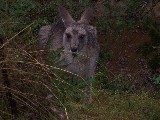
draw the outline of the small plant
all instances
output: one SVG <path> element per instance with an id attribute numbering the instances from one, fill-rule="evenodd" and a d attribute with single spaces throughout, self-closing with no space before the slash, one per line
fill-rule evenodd
<path id="1" fill-rule="evenodd" d="M 158 54 L 159 55 L 155 55 L 151 60 L 149 63 L 149 67 L 150 66 L 152 70 L 156 70 L 160 69 L 160 55 Z"/>
<path id="2" fill-rule="evenodd" d="M 159 85 L 160 83 L 160 76 L 156 77 L 154 77 L 153 80 L 156 85 Z"/>
<path id="3" fill-rule="evenodd" d="M 160 46 L 160 40 L 159 42 L 160 38 L 159 31 L 160 31 L 158 27 L 155 26 L 154 28 L 153 24 L 149 33 L 149 35 L 151 39 L 150 41 L 145 43 L 144 45 L 140 46 L 139 53 L 144 57 L 150 59 L 149 64 L 149 65 L 152 70 L 156 70 L 160 68 L 160 61 L 159 63 L 160 59 L 160 56 L 158 52 L 160 50 L 158 50 Z M 151 59 L 149 58 L 151 54 L 152 58 Z"/>
<path id="4" fill-rule="evenodd" d="M 9 9 L 8 9 L 10 16 L 12 16 L 14 19 L 25 16 L 30 10 L 31 12 L 31 10 L 36 8 L 36 2 L 35 2 L 31 0 L 16 0 L 11 4 L 9 4 Z"/>
<path id="5" fill-rule="evenodd" d="M 110 21 L 105 17 L 101 17 L 103 18 L 100 18 L 97 20 L 98 32 L 103 33 L 110 33 L 112 32 L 108 30 L 110 30 L 109 25 L 110 27 Z"/>

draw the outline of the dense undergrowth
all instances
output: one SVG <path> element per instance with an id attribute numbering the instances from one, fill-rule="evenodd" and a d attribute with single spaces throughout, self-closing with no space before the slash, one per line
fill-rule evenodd
<path id="1" fill-rule="evenodd" d="M 123 120 L 121 119 L 129 120 L 133 119 L 156 120 L 160 120 L 160 109 L 159 107 L 160 103 L 159 88 L 160 80 L 158 75 L 153 76 L 150 87 L 141 89 L 136 89 L 136 86 L 132 82 L 132 78 L 122 74 L 116 75 L 111 79 L 106 75 L 110 73 L 110 69 L 105 67 L 105 62 L 113 59 L 114 53 L 106 52 L 107 44 L 101 51 L 97 69 L 95 75 L 93 94 L 93 103 L 87 106 L 83 104 L 83 89 L 85 85 L 85 80 L 63 70 L 58 67 L 60 64 L 58 60 L 61 50 L 53 51 L 47 50 L 49 52 L 46 63 L 41 62 L 37 48 L 38 31 L 41 26 L 54 23 L 58 19 L 58 15 L 57 11 L 58 5 L 63 4 L 72 14 L 75 18 L 79 18 L 79 14 L 87 7 L 95 4 L 95 2 L 88 0 L 82 0 L 76 1 L 68 0 L 67 2 L 63 0 L 11 0 L 13 1 L 2 0 L 0 6 L 0 33 L 5 39 L 4 43 L 1 47 L 1 57 L 0 65 L 2 70 L 7 70 L 7 75 L 10 82 L 10 86 L 5 85 L 4 74 L 0 74 L 1 79 L 0 84 L 0 119 L 5 120 L 15 119 L 22 120 L 44 120 L 63 119 L 64 115 L 67 119 L 82 120 L 86 119 L 93 120 Z M 147 20 L 147 16 L 142 17 L 142 12 L 145 7 L 141 8 L 144 3 L 136 1 L 130 1 L 128 9 L 116 8 L 109 7 L 109 2 L 104 2 L 105 12 L 107 13 L 113 10 L 117 17 L 109 19 L 104 16 L 96 17 L 96 24 L 99 35 L 107 33 L 121 37 L 121 34 L 126 27 L 130 30 L 139 26 L 145 31 L 150 31 L 149 34 L 151 38 L 151 42 L 147 43 L 140 47 L 140 54 L 145 58 L 149 57 L 150 52 L 155 53 L 149 63 L 150 67 L 155 70 L 159 69 L 159 63 L 160 59 L 158 51 L 159 47 L 159 28 L 154 26 L 154 22 L 150 22 L 150 24 L 146 24 Z M 16 114 L 11 111 L 12 110 L 8 93 L 12 93 L 12 98 L 15 103 L 14 106 L 17 109 Z M 126 17 L 121 17 L 121 12 L 125 11 L 130 15 Z"/>

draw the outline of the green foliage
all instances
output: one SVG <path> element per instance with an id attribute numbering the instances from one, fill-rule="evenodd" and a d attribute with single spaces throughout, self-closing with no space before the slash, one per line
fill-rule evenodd
<path id="1" fill-rule="evenodd" d="M 158 85 L 159 83 L 160 85 L 160 76 L 156 77 L 153 78 L 154 83 Z"/>
<path id="2" fill-rule="evenodd" d="M 98 32 L 103 33 L 108 33 L 108 30 L 110 30 L 109 27 L 109 20 L 108 22 L 107 18 L 103 17 L 102 18 L 97 20 Z M 110 32 L 109 31 L 109 33 L 110 33 Z"/>
<path id="3" fill-rule="evenodd" d="M 158 52 L 158 50 L 160 46 L 160 31 L 158 26 L 153 26 L 152 24 L 149 34 L 151 40 L 143 45 L 141 46 L 140 47 L 140 54 L 146 58 L 150 57 L 149 55 L 154 53 L 154 54 L 150 60 L 149 63 L 149 67 L 150 65 L 151 69 L 156 70 L 160 68 L 160 61 L 159 63 L 160 59 L 160 56 Z"/>
<path id="4" fill-rule="evenodd" d="M 151 60 L 149 63 L 149 64 L 151 68 L 151 69 L 156 70 L 160 68 L 160 55 L 158 54 L 159 55 L 155 55 Z"/>
<path id="5" fill-rule="evenodd" d="M 25 16 L 30 10 L 31 12 L 31 10 L 36 8 L 36 2 L 32 0 L 14 0 L 13 4 L 11 4 L 8 11 L 9 11 L 10 17 L 11 15 L 14 19 Z"/>
<path id="6" fill-rule="evenodd" d="M 95 76 L 96 76 L 97 83 L 96 81 L 96 83 L 99 87 L 99 89 L 107 89 L 111 90 L 114 94 L 117 94 L 125 92 L 129 92 L 133 93 L 136 92 L 136 88 L 134 84 L 133 85 L 133 81 L 131 77 L 131 76 L 123 74 L 116 75 L 113 77 L 108 77 L 107 74 L 111 72 L 110 71 L 105 69 L 105 70 L 101 68 L 99 69 L 102 69 L 98 72 L 97 72 Z"/>
<path id="7" fill-rule="evenodd" d="M 150 31 L 149 35 L 151 39 L 152 43 L 152 46 L 157 47 L 159 47 L 160 45 L 160 30 L 159 26 L 155 26 L 155 28 Z M 153 27 L 154 27 L 154 26 L 153 25 Z"/>
<path id="8" fill-rule="evenodd" d="M 100 57 L 102 62 L 111 61 L 112 60 L 114 56 L 113 53 L 107 50 L 108 48 L 108 44 L 104 44 L 103 48 L 101 48 L 99 56 Z M 106 39 L 106 41 L 107 41 L 107 40 Z"/>
<path id="9" fill-rule="evenodd" d="M 148 43 L 143 44 L 145 45 L 140 46 L 139 50 L 140 49 L 139 51 L 142 56 L 147 57 L 148 55 L 149 54 L 155 51 L 156 50 L 152 47 L 150 42 Z"/>
<path id="10" fill-rule="evenodd" d="M 130 28 L 128 29 L 134 28 L 141 25 L 141 13 L 136 13 L 140 10 L 136 8 L 136 6 L 140 7 L 143 2 L 136 1 L 132 1 L 128 2 L 127 0 L 123 0 L 124 4 L 125 2 L 127 6 L 125 8 L 123 5 L 118 7 L 113 6 L 115 5 L 110 5 L 110 3 L 109 1 L 105 1 L 104 3 L 105 9 L 105 15 L 101 17 L 100 16 L 97 20 L 98 31 L 101 33 L 105 34 L 118 35 L 122 32 L 123 32 L 125 28 Z M 139 11 L 143 11 L 145 7 L 144 8 Z M 133 16 L 135 15 L 139 14 L 138 15 L 140 16 Z M 115 4 L 117 4 L 116 1 Z M 125 16 L 126 15 L 128 16 Z"/>

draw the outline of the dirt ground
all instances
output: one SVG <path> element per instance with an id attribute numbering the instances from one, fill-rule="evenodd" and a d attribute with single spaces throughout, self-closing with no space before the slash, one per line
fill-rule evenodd
<path id="1" fill-rule="evenodd" d="M 113 59 L 112 57 L 111 61 L 106 61 L 106 67 L 110 69 L 111 72 L 106 76 L 111 77 L 113 77 L 113 73 L 114 75 L 119 74 L 123 74 L 128 76 L 128 78 L 132 80 L 132 82 L 140 87 L 142 87 L 148 85 L 150 80 L 153 78 L 153 72 L 155 72 L 151 70 L 148 64 L 148 63 L 152 57 L 152 54 L 150 58 L 143 58 L 138 51 L 139 51 L 140 46 L 145 45 L 143 44 L 149 41 L 150 41 L 150 37 L 148 33 L 150 31 L 145 31 L 140 28 L 135 28 L 131 30 L 124 30 L 121 35 L 121 36 L 118 37 L 118 35 L 110 35 L 107 33 L 98 35 L 98 41 L 99 39 L 101 49 L 103 49 L 104 48 L 106 43 L 108 44 L 108 49 L 105 51 L 113 53 Z M 97 9 L 96 7 L 97 15 L 98 17 L 103 16 L 105 16 L 104 11 L 104 6 L 100 1 L 98 5 L 97 3 Z M 158 12 L 160 7 L 160 3 L 158 3 L 154 8 L 156 23 L 158 23 L 157 20 L 159 20 L 159 16 Z M 157 74 L 160 74 L 160 70 L 159 69 Z M 121 1 L 119 1 L 115 3 L 117 4 Z"/>
<path id="2" fill-rule="evenodd" d="M 133 29 L 135 30 L 127 31 L 127 30 L 123 32 L 121 36 L 118 38 L 115 36 L 111 36 L 106 34 L 104 35 L 99 35 L 99 39 L 100 45 L 102 50 L 106 42 L 108 44 L 108 48 L 106 52 L 109 52 L 113 53 L 113 59 L 112 57 L 111 61 L 106 61 L 106 67 L 110 69 L 111 70 L 111 74 L 108 74 L 108 76 L 112 77 L 112 74 L 120 74 L 122 74 L 126 75 L 130 78 L 131 78 L 134 83 L 139 85 L 142 86 L 146 85 L 151 78 L 151 75 L 152 73 L 148 65 L 148 60 L 141 57 L 140 58 L 140 54 L 138 52 L 139 47 L 150 40 L 150 36 L 149 38 L 147 31 L 146 33 L 144 32 L 140 29 Z"/>

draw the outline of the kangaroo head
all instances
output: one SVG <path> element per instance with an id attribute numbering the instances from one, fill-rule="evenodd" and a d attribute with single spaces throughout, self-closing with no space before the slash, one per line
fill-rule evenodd
<path id="1" fill-rule="evenodd" d="M 92 11 L 91 9 L 87 9 L 82 15 L 80 20 L 79 21 L 75 21 L 71 16 L 67 10 L 63 7 L 60 7 L 59 9 L 59 13 L 62 20 L 64 24 L 65 28 L 65 30 L 63 36 L 63 46 L 65 50 L 65 51 L 69 51 L 73 54 L 71 55 L 75 55 L 83 49 L 87 44 L 89 36 L 88 33 L 87 29 L 88 29 L 90 18 L 91 20 L 92 15 Z"/>

